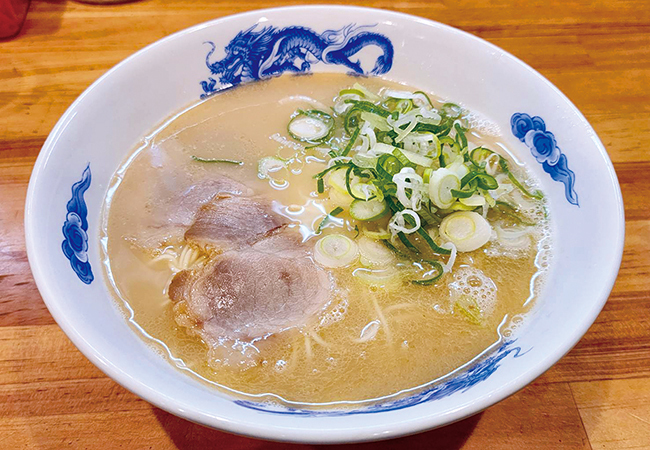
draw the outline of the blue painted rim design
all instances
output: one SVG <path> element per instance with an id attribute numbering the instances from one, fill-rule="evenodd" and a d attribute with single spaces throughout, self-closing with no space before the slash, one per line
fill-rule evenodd
<path id="1" fill-rule="evenodd" d="M 67 210 L 66 218 L 62 230 L 65 239 L 62 243 L 62 250 L 67 259 L 69 260 L 72 268 L 82 282 L 86 284 L 91 284 L 94 279 L 93 273 L 88 258 L 88 235 L 87 208 L 84 198 L 84 194 L 90 186 L 92 177 L 91 175 L 90 164 L 88 164 L 82 175 L 81 180 L 73 184 L 71 189 L 72 195 L 66 206 Z"/>
<path id="2" fill-rule="evenodd" d="M 210 41 L 203 43 L 212 46 L 206 56 L 206 65 L 212 75 L 208 79 L 200 82 L 203 90 L 202 99 L 222 90 L 242 83 L 281 75 L 286 72 L 295 73 L 307 73 L 311 71 L 311 65 L 319 63 L 338 65 L 348 68 L 351 74 L 360 75 L 381 75 L 387 73 L 392 67 L 394 49 L 391 41 L 385 35 L 375 32 L 367 31 L 377 25 L 357 25 L 353 23 L 336 30 L 327 30 L 319 34 L 308 27 L 292 26 L 281 28 L 273 26 L 266 26 L 257 30 L 257 24 L 238 33 L 224 49 L 226 56 L 220 60 L 211 62 L 211 58 L 216 49 L 216 45 Z M 378 47 L 383 53 L 375 59 L 373 69 L 365 70 L 361 64 L 367 62 L 354 58 L 360 50 L 370 45 Z"/>
<path id="3" fill-rule="evenodd" d="M 505 342 L 491 354 L 456 376 L 433 385 L 415 394 L 410 396 L 373 404 L 359 409 L 350 410 L 342 409 L 305 409 L 270 405 L 266 403 L 255 402 L 246 400 L 235 400 L 234 402 L 240 406 L 262 412 L 284 415 L 292 415 L 304 417 L 331 417 L 361 414 L 371 414 L 398 410 L 443 398 L 458 392 L 464 392 L 490 377 L 500 366 L 502 360 L 512 353 L 515 359 L 530 351 L 522 352 L 520 347 L 514 346 L 515 340 L 510 340 Z"/>
<path id="4" fill-rule="evenodd" d="M 541 117 L 537 116 L 532 117 L 525 113 L 514 113 L 511 118 L 511 127 L 513 135 L 528 146 L 532 154 L 542 166 L 545 172 L 549 174 L 553 180 L 563 183 L 565 187 L 565 195 L 568 202 L 579 207 L 578 196 L 574 188 L 575 182 L 575 173 L 568 168 L 568 161 L 566 156 L 557 145 L 556 139 L 553 133 L 546 130 L 546 125 L 544 121 Z"/>

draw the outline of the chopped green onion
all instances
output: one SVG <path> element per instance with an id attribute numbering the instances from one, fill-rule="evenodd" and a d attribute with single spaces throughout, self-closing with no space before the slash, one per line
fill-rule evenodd
<path id="1" fill-rule="evenodd" d="M 352 168 L 353 170 L 355 166 L 349 165 L 345 167 L 340 167 L 339 170 L 332 171 L 329 175 L 327 180 L 327 184 L 331 187 L 343 194 L 348 195 L 346 184 L 346 175 L 347 169 Z"/>
<path id="2" fill-rule="evenodd" d="M 361 111 L 359 118 L 367 122 L 378 132 L 387 132 L 392 131 L 392 129 L 385 118 L 375 114 L 365 111 Z"/>
<path id="3" fill-rule="evenodd" d="M 392 182 L 388 182 L 383 185 L 384 194 L 385 198 L 387 196 L 395 196 L 397 192 L 397 187 L 395 183 Z"/>
<path id="4" fill-rule="evenodd" d="M 319 239 L 316 243 L 314 249 L 314 259 L 320 264 L 329 268 L 338 268 L 347 266 L 352 264 L 358 260 L 359 253 L 357 244 L 352 240 L 346 236 L 339 234 L 329 234 Z"/>
<path id="5" fill-rule="evenodd" d="M 449 208 L 454 202 L 454 191 L 460 190 L 462 184 L 457 175 L 447 168 L 442 167 L 430 174 L 429 183 L 429 196 L 434 205 L 441 209 Z"/>
<path id="6" fill-rule="evenodd" d="M 341 155 L 342 156 L 347 156 L 351 150 L 358 137 L 360 132 L 360 128 L 356 128 L 353 133 L 349 141 Z"/>
<path id="7" fill-rule="evenodd" d="M 369 286 L 385 288 L 398 286 L 402 283 L 403 272 L 392 267 L 375 267 L 371 266 L 367 268 L 358 268 L 353 271 L 353 276 Z M 366 263 L 366 262 L 362 255 L 361 260 L 362 265 Z M 369 334 L 368 336 L 373 336 Z"/>
<path id="8" fill-rule="evenodd" d="M 374 267 L 386 267 L 395 261 L 395 254 L 388 249 L 378 241 L 365 236 L 363 236 L 356 241 L 359 249 L 361 263 L 365 266 Z"/>
<path id="9" fill-rule="evenodd" d="M 379 174 L 391 180 L 395 174 L 400 172 L 403 166 L 402 165 L 398 158 L 391 154 L 383 154 L 378 158 L 376 169 Z"/>
<path id="10" fill-rule="evenodd" d="M 363 95 L 365 97 L 374 102 L 381 100 L 380 97 L 373 93 L 367 89 L 362 85 L 358 83 L 353 84 L 353 89 L 360 91 Z"/>
<path id="11" fill-rule="evenodd" d="M 419 249 L 409 241 L 405 234 L 401 232 L 398 232 L 397 235 L 398 238 L 406 248 L 415 253 L 418 254 L 420 253 Z"/>
<path id="12" fill-rule="evenodd" d="M 365 226 L 362 229 L 363 234 L 368 237 L 377 240 L 384 240 L 389 239 L 391 238 L 391 234 L 388 230 L 384 229 L 381 229 L 377 231 L 372 231 L 368 230 Z"/>
<path id="13" fill-rule="evenodd" d="M 476 192 L 478 184 L 475 180 L 473 180 L 467 185 L 468 189 L 464 189 L 460 190 L 453 189 L 451 192 L 452 195 L 457 198 L 469 198 L 473 196 Z"/>
<path id="14" fill-rule="evenodd" d="M 364 111 L 372 113 L 385 118 L 391 116 L 391 112 L 368 101 L 360 101 L 348 99 L 344 102 L 353 104 L 353 107 L 348 110 L 344 120 L 344 127 L 349 134 L 352 134 L 351 130 L 354 128 L 358 128 L 360 124 L 359 121 L 360 114 Z"/>
<path id="15" fill-rule="evenodd" d="M 397 102 L 396 106 L 396 110 L 403 114 L 407 113 L 413 109 L 413 101 L 410 99 L 402 99 Z"/>
<path id="16" fill-rule="evenodd" d="M 322 142 L 330 136 L 334 126 L 334 118 L 329 114 L 319 110 L 311 110 L 305 111 L 298 109 L 294 114 L 288 125 L 288 132 L 291 137 L 299 141 L 313 143 Z"/>
<path id="17" fill-rule="evenodd" d="M 398 133 L 397 137 L 395 138 L 395 142 L 398 143 L 400 142 L 413 131 L 419 122 L 420 121 L 416 118 L 412 118 L 414 119 L 404 128 L 400 127 Z M 394 129 L 396 131 L 399 129 Z"/>
<path id="18" fill-rule="evenodd" d="M 426 168 L 428 169 L 425 169 L 422 176 L 423 176 L 423 181 L 425 184 L 429 183 L 431 174 L 435 171 L 434 170 L 430 168 Z"/>
<path id="19" fill-rule="evenodd" d="M 467 139 L 465 135 L 465 131 L 457 122 L 454 127 L 455 127 L 456 133 L 456 139 L 461 149 L 465 149 L 467 146 Z"/>
<path id="20" fill-rule="evenodd" d="M 440 223 L 441 219 L 440 219 L 429 211 L 426 206 L 422 205 L 421 209 L 418 212 L 419 216 L 420 215 L 424 222 L 428 224 Z"/>
<path id="21" fill-rule="evenodd" d="M 430 107 L 433 108 L 433 104 L 430 98 L 425 92 L 421 91 L 415 91 L 414 94 L 419 94 L 423 95 L 426 99 Z"/>
<path id="22" fill-rule="evenodd" d="M 471 151 L 470 156 L 470 161 L 478 168 L 482 168 L 486 166 L 486 161 L 494 152 L 486 148 L 482 147 L 477 147 Z"/>
<path id="23" fill-rule="evenodd" d="M 270 156 L 259 159 L 258 165 L 258 177 L 264 179 L 271 178 L 271 174 L 279 171 L 286 168 L 286 161 L 278 157 Z"/>
<path id="24" fill-rule="evenodd" d="M 414 152 L 419 154 L 423 154 L 428 157 L 437 158 L 441 152 L 441 146 L 440 141 L 436 135 L 432 133 L 419 133 L 413 132 L 406 137 L 403 141 L 405 150 Z"/>
<path id="25" fill-rule="evenodd" d="M 447 255 L 451 254 L 451 250 L 438 246 L 424 229 L 425 228 L 419 227 L 416 231 L 429 246 L 434 252 L 441 254 Z M 390 197 L 386 197 L 386 201 L 391 209 L 396 212 L 404 209 L 401 205 L 393 201 Z M 404 215 L 404 219 L 410 226 L 414 226 L 415 224 L 414 220 L 408 215 Z M 399 238 L 399 232 L 398 235 Z"/>
<path id="26" fill-rule="evenodd" d="M 448 169 L 455 173 L 459 178 L 460 179 L 461 179 L 470 172 L 470 170 L 466 164 L 462 161 L 457 159 L 456 161 L 446 167 Z"/>
<path id="27" fill-rule="evenodd" d="M 385 202 L 375 199 L 371 199 L 367 201 L 356 199 L 350 204 L 350 215 L 355 219 L 365 221 L 373 221 L 385 216 L 388 212 L 388 208 Z"/>
<path id="28" fill-rule="evenodd" d="M 481 247 L 487 243 L 491 236 L 492 228 L 483 216 L 475 212 L 467 211 L 460 211 L 449 215 L 444 218 L 439 228 L 441 238 L 451 242 L 456 246 L 458 252 L 471 252 Z"/>
<path id="29" fill-rule="evenodd" d="M 459 201 L 456 201 L 449 209 L 442 211 L 447 214 L 457 211 L 474 211 L 478 208 L 474 206 L 469 206 L 464 204 Z"/>
<path id="30" fill-rule="evenodd" d="M 349 89 L 344 89 L 340 91 L 338 96 L 340 97 L 344 95 L 357 95 L 361 97 L 365 97 L 365 93 L 360 90 L 352 88 L 347 88 Z"/>
<path id="31" fill-rule="evenodd" d="M 529 192 L 523 185 L 523 184 L 519 182 L 509 169 L 507 161 L 501 156 L 499 160 L 499 165 L 502 171 L 507 174 L 508 177 L 514 185 L 518 187 L 521 192 L 526 196 L 540 200 L 543 198 L 543 193 L 537 189 L 534 193 Z"/>
<path id="32" fill-rule="evenodd" d="M 359 175 L 359 182 L 355 179 L 351 181 L 350 188 L 355 195 L 357 197 L 365 201 L 369 201 L 373 199 L 377 199 L 379 201 L 383 201 L 384 194 L 381 189 L 377 187 L 375 183 L 367 175 L 363 173 Z"/>
<path id="33" fill-rule="evenodd" d="M 413 131 L 416 132 L 430 132 L 436 134 L 440 137 L 444 136 L 449 133 L 451 129 L 451 125 L 447 123 L 441 123 L 440 125 L 436 125 L 428 123 L 421 122 L 416 125 Z"/>
<path id="34" fill-rule="evenodd" d="M 463 187 L 475 179 L 481 174 L 477 173 L 479 172 L 471 171 L 461 179 L 461 187 Z"/>
<path id="35" fill-rule="evenodd" d="M 411 167 L 415 168 L 417 166 L 411 162 L 404 154 L 403 151 L 398 148 L 395 148 L 392 153 L 399 161 L 402 165 L 404 167 Z"/>
<path id="36" fill-rule="evenodd" d="M 444 136 L 439 138 L 441 146 L 441 150 L 439 158 L 440 164 L 441 167 L 445 167 L 453 162 L 461 153 L 461 149 L 456 141 L 450 137 Z M 444 146 L 446 145 L 448 149 Z"/>
<path id="37" fill-rule="evenodd" d="M 353 107 L 361 111 L 365 111 L 386 118 L 391 116 L 392 114 L 391 112 L 384 108 L 367 101 L 346 100 L 346 103 L 351 103 L 354 105 Z"/>
<path id="38" fill-rule="evenodd" d="M 425 285 L 430 285 L 435 283 L 441 279 L 444 274 L 444 269 L 441 263 L 437 261 L 433 260 L 422 260 L 422 262 L 430 265 L 435 272 L 433 275 L 425 279 L 417 280 L 412 280 L 412 284 Z"/>
<path id="39" fill-rule="evenodd" d="M 360 200 L 365 201 L 370 200 L 375 198 L 375 196 L 372 197 L 368 199 L 364 198 L 357 197 L 354 193 L 351 187 L 351 182 L 350 177 L 352 173 L 356 166 L 350 165 L 345 174 L 345 187 L 347 191 L 348 194 L 355 200 Z"/>
<path id="40" fill-rule="evenodd" d="M 509 217 L 522 225 L 527 226 L 531 226 L 529 227 L 535 226 L 535 223 L 528 222 L 522 219 L 518 213 L 515 207 L 506 202 L 496 200 L 496 209 L 503 214 L 508 217 Z"/>
<path id="41" fill-rule="evenodd" d="M 392 250 L 395 254 L 404 259 L 409 259 L 409 257 L 400 250 L 393 245 L 389 240 L 381 240 L 380 242 L 385 245 L 388 249 Z"/>
<path id="42" fill-rule="evenodd" d="M 480 191 L 480 192 L 489 206 L 493 208 L 496 204 L 496 200 L 492 197 L 492 195 L 487 192 L 483 190 L 484 191 Z"/>
<path id="43" fill-rule="evenodd" d="M 480 308 L 475 299 L 466 295 L 462 295 L 459 301 L 454 304 L 454 310 L 458 309 L 461 314 L 471 323 L 477 325 L 481 325 L 481 313 Z"/>
<path id="44" fill-rule="evenodd" d="M 191 159 L 198 162 L 207 163 L 222 163 L 238 165 L 243 165 L 244 163 L 243 161 L 228 159 L 222 159 L 204 158 L 192 155 Z"/>
<path id="45" fill-rule="evenodd" d="M 441 113 L 446 116 L 452 119 L 456 119 L 460 117 L 462 114 L 462 108 L 459 106 L 453 103 L 446 103 L 442 105 L 441 109 Z"/>
<path id="46" fill-rule="evenodd" d="M 497 189 L 499 185 L 496 179 L 492 176 L 488 174 L 479 174 L 476 178 L 478 183 L 478 187 L 488 190 L 492 190 Z"/>
<path id="47" fill-rule="evenodd" d="M 429 158 L 407 150 L 395 148 L 392 153 L 395 157 L 397 157 L 404 167 L 411 167 L 415 168 L 416 166 L 429 167 L 433 166 L 433 159 Z"/>
<path id="48" fill-rule="evenodd" d="M 346 167 L 351 165 L 348 163 L 344 163 L 336 164 L 336 162 L 333 166 L 329 167 L 312 177 L 316 179 L 324 177 L 327 173 L 335 169 Z"/>
<path id="49" fill-rule="evenodd" d="M 377 264 L 359 244 L 372 245 L 371 254 L 380 240 L 390 251 L 391 261 L 394 256 L 413 261 L 413 254 L 456 255 L 456 251 L 473 251 L 485 244 L 491 235 L 491 227 L 485 218 L 490 208 L 496 208 L 501 220 L 507 217 L 527 225 L 513 207 L 509 208 L 494 200 L 518 187 L 525 195 L 535 198 L 543 198 L 540 192 L 531 193 L 510 173 L 507 160 L 483 146 L 469 150 L 467 134 L 470 130 L 463 108 L 453 103 L 446 103 L 437 109 L 426 93 L 384 89 L 378 96 L 358 83 L 353 88 L 341 90 L 333 105 L 334 115 L 318 110 L 296 111 L 289 124 L 290 135 L 329 155 L 328 167 L 315 175 L 318 194 L 324 194 L 328 185 L 329 200 L 336 207 L 322 219 L 317 229 L 320 234 L 331 220 L 340 225 L 341 219 L 333 219 L 345 210 L 354 221 L 347 226 L 356 228 L 357 242 L 343 235 L 329 234 L 333 238 L 319 240 L 314 251 L 315 259 L 327 267 L 341 267 L 355 263 L 361 255 L 361 264 L 372 269 L 357 269 L 369 273 L 374 271 Z M 427 271 L 423 278 L 410 281 L 416 284 L 435 284 L 448 267 L 437 260 L 415 260 Z M 385 231 L 386 221 L 381 221 L 377 231 L 369 231 L 362 225 L 384 217 L 388 213 L 392 214 Z M 273 172 L 287 166 L 287 161 L 271 157 L 265 164 Z M 465 305 L 462 301 L 454 308 L 479 323 L 471 305 Z M 388 278 L 402 280 L 407 272 L 394 270 Z M 399 239 L 399 249 L 406 249 L 404 254 L 394 246 Z M 431 226 L 440 236 L 429 234 Z M 415 239 L 408 238 L 412 233 L 418 233 Z M 378 247 L 384 257 L 386 253 L 383 247 Z"/>
<path id="50" fill-rule="evenodd" d="M 342 212 L 343 212 L 343 208 L 339 207 L 336 207 L 325 216 L 322 220 L 317 228 L 316 233 L 320 233 L 325 225 L 326 225 L 330 222 L 332 217 L 335 217 Z"/>
<path id="51" fill-rule="evenodd" d="M 459 198 L 459 202 L 464 205 L 469 206 L 474 208 L 478 207 L 483 206 L 488 202 L 487 198 L 492 198 L 488 195 L 481 195 L 480 193 L 476 193 L 469 197 L 463 198 Z"/>
<path id="52" fill-rule="evenodd" d="M 360 168 L 369 169 L 375 169 L 378 161 L 378 157 L 365 154 L 361 153 L 355 153 L 352 157 L 351 163 L 355 165 Z"/>
<path id="53" fill-rule="evenodd" d="M 446 255 L 451 254 L 451 250 L 441 247 L 435 243 L 435 242 L 427 232 L 427 231 L 422 228 L 418 228 L 417 232 L 435 253 Z"/>

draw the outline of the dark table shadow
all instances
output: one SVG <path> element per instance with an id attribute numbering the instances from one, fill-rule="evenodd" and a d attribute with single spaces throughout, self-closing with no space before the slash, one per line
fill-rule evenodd
<path id="1" fill-rule="evenodd" d="M 0 39 L 0 43 L 8 41 L 17 40 L 28 36 L 51 35 L 58 31 L 61 25 L 63 11 L 65 10 L 66 0 L 31 0 L 25 20 L 20 31 L 16 35 L 4 39 Z M 42 14 L 36 14 L 47 11 L 47 18 Z"/>
<path id="2" fill-rule="evenodd" d="M 281 449 L 298 450 L 316 449 L 367 450 L 377 449 L 388 450 L 408 449 L 412 450 L 425 449 L 429 450 L 433 449 L 456 450 L 462 447 L 480 420 L 482 413 L 473 416 L 445 427 L 405 437 L 390 440 L 368 443 L 326 446 L 322 445 L 292 444 L 272 442 L 248 438 L 214 430 L 179 418 L 155 407 L 154 412 L 157 419 L 177 448 L 181 450 L 192 449 L 211 450 L 209 449 L 230 450 L 277 450 Z"/>
<path id="3" fill-rule="evenodd" d="M 25 20 L 21 29 L 17 34 L 11 37 L 0 39 L 0 43 L 13 40 L 17 40 L 29 36 L 45 36 L 54 34 L 61 28 L 62 16 L 67 4 L 71 0 L 31 0 Z M 108 4 L 104 5 L 81 1 L 77 1 L 77 3 L 84 3 L 90 7 L 102 8 L 105 7 L 117 7 L 124 4 L 137 2 L 145 0 L 120 0 L 120 3 Z"/>

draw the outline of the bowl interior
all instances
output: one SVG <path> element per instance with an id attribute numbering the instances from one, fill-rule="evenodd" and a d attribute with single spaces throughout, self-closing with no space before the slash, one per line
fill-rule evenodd
<path id="1" fill-rule="evenodd" d="M 29 260 L 38 286 L 51 313 L 73 342 L 91 361 L 120 384 L 158 406 L 190 420 L 229 431 L 277 440 L 335 442 L 386 438 L 443 425 L 476 412 L 515 392 L 546 370 L 575 344 L 595 319 L 611 289 L 621 260 L 623 237 L 623 212 L 619 185 L 606 152 L 592 128 L 568 99 L 538 73 L 497 47 L 453 28 L 415 17 L 385 11 L 337 6 L 312 6 L 257 11 L 208 22 L 161 40 L 122 62 L 84 92 L 60 120 L 44 145 L 31 178 L 26 209 L 26 231 Z M 292 411 L 269 412 L 261 405 L 236 403 L 229 396 L 182 374 L 134 333 L 107 290 L 101 265 L 99 235 L 103 200 L 113 174 L 133 148 L 154 126 L 220 85 L 206 65 L 207 42 L 214 42 L 214 59 L 227 57 L 226 46 L 254 25 L 281 30 L 296 26 L 306 27 L 317 37 L 327 30 L 342 30 L 351 24 L 351 17 L 361 18 L 366 31 L 386 37 L 394 50 L 390 63 L 382 61 L 385 78 L 428 90 L 483 114 L 501 128 L 503 140 L 540 180 L 549 202 L 553 231 L 552 261 L 539 300 L 527 321 L 493 357 L 457 379 L 453 386 L 412 397 L 405 403 L 389 403 L 380 408 L 321 414 Z M 561 157 L 550 159 L 525 143 L 527 129 L 542 126 L 554 135 Z M 75 245 L 74 236 L 61 230 L 65 223 L 76 221 L 79 216 L 78 227 L 88 234 L 87 267 L 83 251 L 72 254 L 62 251 L 62 246 Z M 380 54 L 368 46 L 361 58 L 367 72 L 380 65 Z M 312 71 L 350 71 L 350 66 L 319 62 L 310 66 Z"/>

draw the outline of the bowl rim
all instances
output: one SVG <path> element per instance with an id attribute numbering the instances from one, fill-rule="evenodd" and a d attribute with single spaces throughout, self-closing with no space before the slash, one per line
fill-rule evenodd
<path id="1" fill-rule="evenodd" d="M 625 219 L 621 189 L 611 160 L 599 137 L 581 112 L 562 92 L 540 73 L 514 55 L 479 37 L 446 24 L 409 14 L 377 8 L 341 5 L 305 5 L 258 9 L 222 17 L 198 24 L 174 33 L 146 46 L 115 65 L 93 83 L 70 105 L 49 134 L 35 162 L 28 186 L 25 209 L 25 235 L 28 260 L 38 289 L 48 309 L 59 326 L 80 352 L 105 374 L 124 388 L 157 407 L 192 422 L 240 435 L 284 442 L 319 443 L 361 442 L 388 439 L 416 433 L 450 424 L 476 414 L 519 391 L 549 369 L 573 348 L 594 322 L 608 299 L 617 277 L 623 254 L 625 231 Z M 611 244 L 615 257 L 607 262 L 609 277 L 601 282 L 603 287 L 600 296 L 594 300 L 573 331 L 572 337 L 533 363 L 519 376 L 499 386 L 477 400 L 442 414 L 421 415 L 414 419 L 393 424 L 389 429 L 382 423 L 357 429 L 305 428 L 270 426 L 250 421 L 239 421 L 195 411 L 175 399 L 165 397 L 142 381 L 130 377 L 120 368 L 104 357 L 82 336 L 60 307 L 48 282 L 47 267 L 41 259 L 35 243 L 36 227 L 34 204 L 35 192 L 47 161 L 61 133 L 74 116 L 76 108 L 96 87 L 120 68 L 152 49 L 162 46 L 185 35 L 235 19 L 257 18 L 264 13 L 279 13 L 290 14 L 296 11 L 317 11 L 325 9 L 349 12 L 379 14 L 405 21 L 414 21 L 452 33 L 499 52 L 519 65 L 532 77 L 554 91 L 570 108 L 588 132 L 592 133 L 594 142 L 605 162 L 609 177 L 608 181 L 615 189 L 617 208 L 614 228 L 618 228 Z"/>

